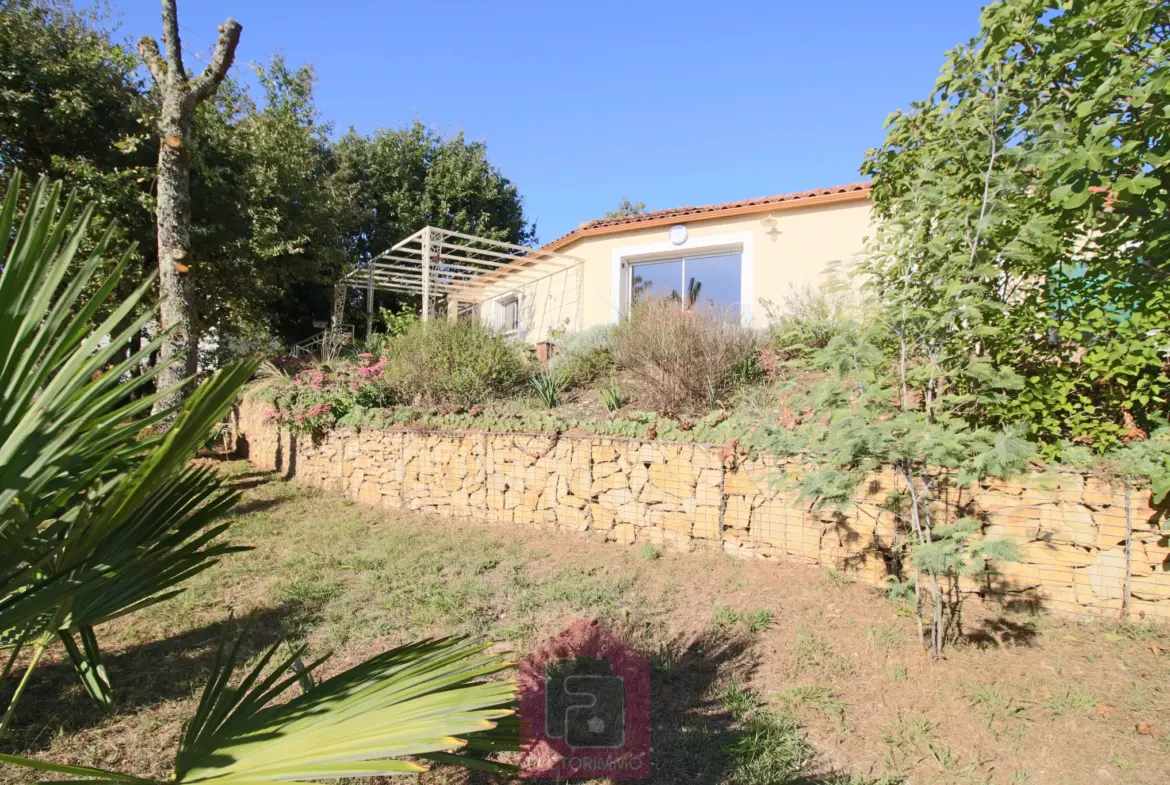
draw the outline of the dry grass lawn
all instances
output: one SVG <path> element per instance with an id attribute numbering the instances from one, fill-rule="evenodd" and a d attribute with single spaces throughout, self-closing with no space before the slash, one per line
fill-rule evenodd
<path id="1" fill-rule="evenodd" d="M 248 490 L 236 514 L 235 539 L 256 549 L 230 558 L 193 581 L 187 594 L 99 630 L 120 706 L 107 718 L 89 703 L 59 656 L 36 674 L 4 751 L 158 777 L 167 776 L 182 721 L 192 709 L 228 614 L 251 621 L 253 652 L 279 635 L 308 639 L 313 650 L 336 649 L 329 668 L 339 670 L 395 643 L 427 635 L 457 632 L 488 635 L 523 653 L 576 617 L 598 617 L 653 658 L 655 782 L 666 783 L 1016 783 L 1074 785 L 1078 783 L 1164 783 L 1170 780 L 1170 634 L 1155 627 L 1061 621 L 968 608 L 966 638 L 937 663 L 924 657 L 905 609 L 838 575 L 796 564 L 741 562 L 716 554 L 681 554 L 593 542 L 580 534 L 444 520 L 371 510 L 253 472 L 244 464 L 225 465 Z M 423 783 L 491 782 L 456 771 L 424 774 Z M 3 785 L 28 782 L 25 771 L 0 770 Z"/>

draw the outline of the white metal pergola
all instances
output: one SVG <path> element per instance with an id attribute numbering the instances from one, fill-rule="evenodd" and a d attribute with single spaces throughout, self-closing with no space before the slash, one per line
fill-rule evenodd
<path id="1" fill-rule="evenodd" d="M 372 329 L 374 314 L 374 291 L 386 291 L 420 295 L 422 320 L 432 319 L 438 300 L 446 301 L 448 318 L 455 318 L 461 305 L 476 305 L 503 292 L 518 289 L 555 275 L 576 272 L 579 292 L 584 261 L 577 257 L 433 227 L 428 225 L 372 259 L 366 266 L 354 270 L 338 282 L 334 302 L 334 325 L 340 325 L 345 292 L 351 289 L 365 289 L 367 296 L 367 336 Z"/>

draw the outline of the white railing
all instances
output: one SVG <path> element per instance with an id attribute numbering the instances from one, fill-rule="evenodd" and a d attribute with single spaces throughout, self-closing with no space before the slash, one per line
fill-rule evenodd
<path id="1" fill-rule="evenodd" d="M 343 324 L 336 328 L 329 328 L 302 341 L 292 347 L 292 356 L 297 357 L 318 356 L 325 360 L 338 347 L 354 340 L 355 326 L 351 324 Z"/>

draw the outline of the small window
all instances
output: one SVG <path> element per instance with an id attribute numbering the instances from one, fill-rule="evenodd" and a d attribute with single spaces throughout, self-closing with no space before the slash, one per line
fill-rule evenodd
<path id="1" fill-rule="evenodd" d="M 520 325 L 519 314 L 520 316 L 519 297 L 513 296 L 501 301 L 501 328 L 507 332 L 515 332 L 519 330 Z"/>

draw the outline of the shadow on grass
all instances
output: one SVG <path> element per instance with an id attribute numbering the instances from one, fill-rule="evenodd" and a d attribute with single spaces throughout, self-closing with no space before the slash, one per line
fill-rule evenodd
<path id="1" fill-rule="evenodd" d="M 242 491 L 259 487 L 281 479 L 276 473 L 264 471 L 253 471 L 237 475 L 229 476 L 227 486 L 233 489 Z"/>
<path id="2" fill-rule="evenodd" d="M 1026 620 L 1012 620 L 1001 616 L 994 618 L 982 620 L 976 628 L 965 631 L 963 637 L 970 643 L 980 648 L 989 648 L 1003 646 L 1034 646 L 1039 634 L 1036 622 Z"/>
<path id="3" fill-rule="evenodd" d="M 755 635 L 711 629 L 695 637 L 678 638 L 650 653 L 652 669 L 652 782 L 722 785 L 834 785 L 850 781 L 819 770 L 812 760 L 795 775 L 786 775 L 781 779 L 761 779 L 759 771 L 745 775 L 743 760 L 736 761 L 731 751 L 749 741 L 756 755 L 768 758 L 794 746 L 803 749 L 802 733 L 793 725 L 782 738 L 760 736 L 759 725 L 729 708 L 723 696 L 729 684 L 749 682 L 756 667 Z M 188 701 L 179 711 L 183 719 L 191 712 L 207 678 L 226 621 L 220 621 L 161 640 L 107 654 L 106 661 L 118 703 L 112 721 L 131 720 L 138 713 L 148 714 L 171 701 Z M 21 703 L 12 735 L 0 745 L 0 751 L 34 756 L 48 748 L 56 737 L 100 726 L 109 720 L 85 694 L 69 664 L 59 661 L 40 669 Z M 279 639 L 311 625 L 319 612 L 312 604 L 296 601 L 261 610 L 235 621 L 233 630 L 249 628 L 240 657 L 245 662 Z M 450 785 L 501 785 L 505 782 L 553 782 L 549 780 L 515 780 L 440 766 L 420 782 Z M 158 732 L 157 715 L 133 733 Z"/>
<path id="4" fill-rule="evenodd" d="M 682 783 L 705 785 L 840 785 L 851 781 L 819 766 L 796 722 L 767 719 L 773 716 L 765 707 L 738 711 L 725 700 L 729 685 L 748 683 L 757 665 L 754 635 L 712 628 L 699 635 L 678 638 L 647 652 L 652 666 L 652 775 L 648 782 L 664 785 Z M 501 785 L 505 782 L 553 785 L 552 779 L 506 779 L 442 768 L 420 782 L 448 785 Z M 597 779 L 588 783 L 624 782 L 620 780 Z"/>
<path id="5" fill-rule="evenodd" d="M 655 782 L 721 783 L 729 779 L 733 768 L 729 750 L 742 739 L 737 720 L 723 706 L 717 685 L 729 681 L 747 682 L 758 664 L 751 650 L 755 637 L 744 634 L 731 635 L 712 629 L 691 640 L 674 640 L 652 654 L 654 704 L 652 708 L 652 764 Z"/>
<path id="6" fill-rule="evenodd" d="M 48 748 L 55 737 L 99 726 L 111 719 L 116 721 L 157 708 L 171 701 L 190 699 L 192 711 L 207 679 L 226 625 L 226 619 L 167 638 L 115 651 L 105 650 L 104 657 L 117 704 L 110 718 L 87 696 L 69 662 L 65 660 L 59 646 L 51 650 L 62 657 L 40 667 L 35 672 L 20 703 L 9 735 L 0 744 L 0 751 L 28 755 Z M 292 637 L 315 618 L 317 610 L 301 602 L 293 602 L 257 611 L 232 621 L 229 638 L 246 632 L 239 661 L 245 662 L 283 637 Z M 0 697 L 0 704 L 5 706 L 21 673 L 13 673 Z M 109 636 L 98 629 L 98 641 L 110 647 Z"/>
<path id="7" fill-rule="evenodd" d="M 254 499 L 238 503 L 232 508 L 231 513 L 238 516 L 265 511 L 278 506 L 284 501 L 281 499 Z"/>

